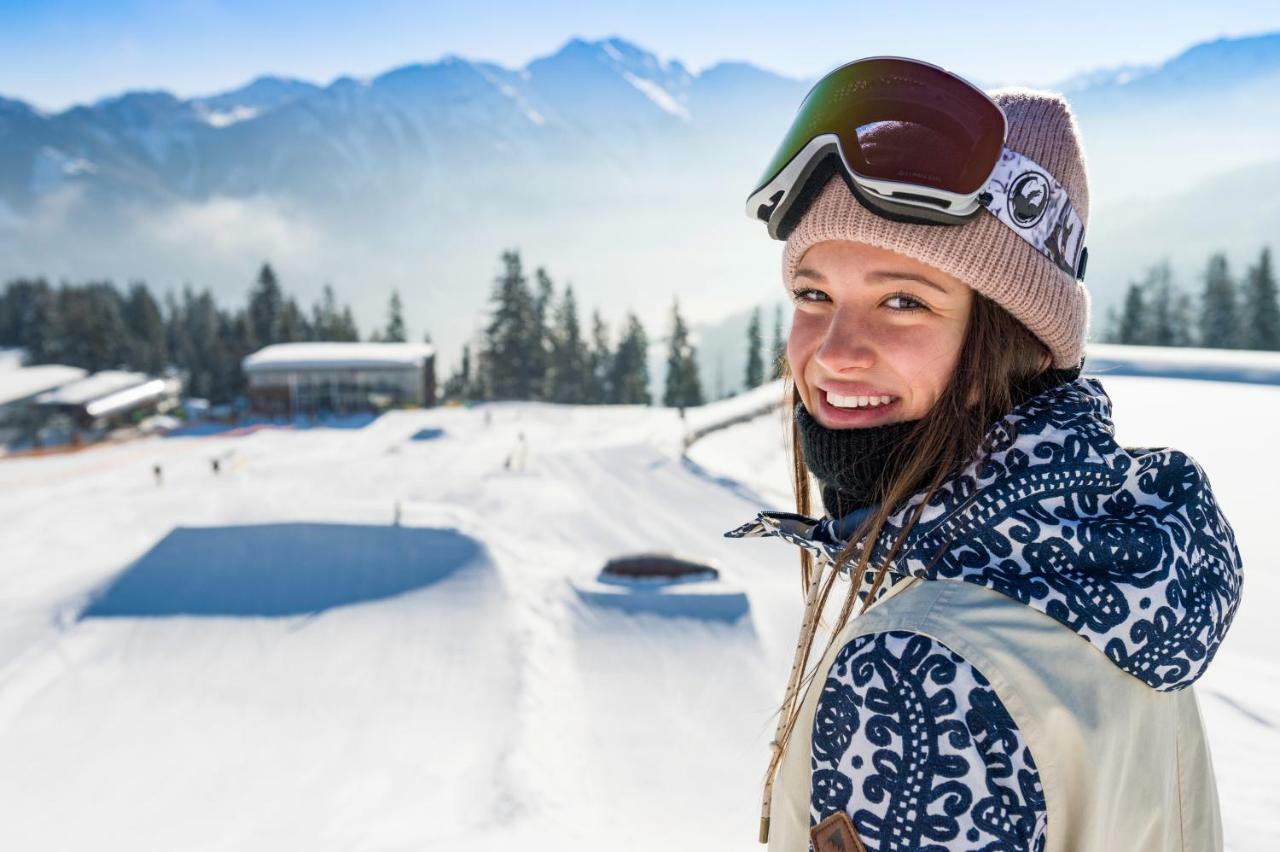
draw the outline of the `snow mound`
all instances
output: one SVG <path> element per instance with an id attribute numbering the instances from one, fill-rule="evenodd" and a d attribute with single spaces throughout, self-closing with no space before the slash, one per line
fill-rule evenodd
<path id="1" fill-rule="evenodd" d="M 311 523 L 175 529 L 121 574 L 86 609 L 81 618 L 120 616 L 288 616 L 315 613 L 341 606 L 388 598 L 429 586 L 465 568 L 487 566 L 480 543 L 454 530 Z"/>

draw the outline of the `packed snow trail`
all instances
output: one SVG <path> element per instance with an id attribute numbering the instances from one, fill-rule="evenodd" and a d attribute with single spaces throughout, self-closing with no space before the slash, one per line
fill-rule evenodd
<path id="1" fill-rule="evenodd" d="M 501 849 L 516 842 L 531 849 L 703 849 L 713 837 L 750 842 L 767 738 L 796 623 L 794 558 L 784 546 L 745 553 L 720 535 L 759 507 L 679 459 L 681 428 L 674 412 L 640 407 L 592 408 L 499 404 L 487 429 L 479 409 L 393 413 L 360 430 L 263 430 L 247 436 L 159 439 L 48 459 L 14 460 L 0 465 L 0 550 L 8 554 L 0 574 L 0 800 L 7 802 L 0 834 L 2 848 L 259 849 Z M 397 502 L 403 528 L 452 530 L 476 543 L 477 559 L 404 595 L 285 618 L 254 615 L 254 587 L 236 570 L 216 590 L 242 615 L 81 618 L 115 584 L 145 602 L 138 584 L 208 581 L 219 557 L 193 545 L 188 561 L 173 553 L 203 528 L 233 538 L 253 524 L 264 586 L 300 562 L 329 564 L 305 530 L 348 529 L 375 549 L 390 548 Z M 655 548 L 718 561 L 727 576 L 751 588 L 753 614 L 732 624 L 595 610 L 577 598 L 569 581 L 591 579 L 611 555 Z M 519 430 L 526 433 L 529 459 L 523 472 L 502 469 Z M 233 451 L 236 462 L 214 476 L 208 458 Z M 435 439 L 411 440 L 432 426 L 443 432 Z M 151 478 L 152 463 L 163 465 L 164 485 Z"/>

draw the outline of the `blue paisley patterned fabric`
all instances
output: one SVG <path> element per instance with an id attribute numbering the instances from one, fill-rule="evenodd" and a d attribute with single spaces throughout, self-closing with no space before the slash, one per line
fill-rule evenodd
<path id="1" fill-rule="evenodd" d="M 983 675 L 954 652 L 932 638 L 906 631 L 890 631 L 857 636 L 837 653 L 819 698 L 812 733 L 810 827 L 832 814 L 846 810 L 868 849 L 940 852 L 967 848 L 995 852 L 1042 852 L 1048 823 L 1045 802 L 1034 761 L 1011 717 Z"/>
<path id="2" fill-rule="evenodd" d="M 1050 616 L 1091 643 L 1119 667 L 1158 691 L 1185 689 L 1205 671 L 1231 625 L 1241 594 L 1242 566 L 1233 531 L 1218 506 L 1204 471 L 1192 457 L 1170 448 L 1122 448 L 1115 442 L 1111 401 L 1098 379 L 1081 377 L 1029 398 L 990 428 L 975 458 L 947 479 L 925 506 L 889 571 L 922 579 L 971 582 L 997 591 Z M 830 563 L 855 525 L 849 519 L 817 519 L 789 512 L 763 511 L 753 520 L 724 534 L 729 537 L 778 536 L 813 552 L 822 566 Z M 886 553 L 924 497 L 923 491 L 907 499 L 890 518 L 874 545 L 876 556 Z"/>

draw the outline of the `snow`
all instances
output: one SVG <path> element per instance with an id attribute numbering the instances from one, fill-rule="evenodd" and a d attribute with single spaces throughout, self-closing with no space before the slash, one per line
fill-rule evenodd
<path id="1" fill-rule="evenodd" d="M 237 105 L 228 110 L 209 110 L 202 115 L 202 119 L 208 124 L 216 128 L 222 128 L 254 118 L 260 113 L 260 108 L 244 105 Z"/>
<path id="2" fill-rule="evenodd" d="M 431 344 L 407 343 L 328 343 L 300 342 L 270 345 L 246 357 L 242 367 L 248 372 L 260 370 L 341 369 L 368 369 L 390 367 L 418 366 L 435 353 Z"/>
<path id="3" fill-rule="evenodd" d="M 1269 352 L 1180 347 L 1137 346 L 1094 343 L 1087 347 L 1086 372 L 1103 377 L 1110 375 L 1144 375 L 1272 384 L 1280 384 L 1280 352 Z"/>
<path id="4" fill-rule="evenodd" d="M 19 368 L 23 366 L 27 358 L 27 352 L 24 348 L 10 347 L 0 347 L 0 371 L 4 371 Z"/>
<path id="5" fill-rule="evenodd" d="M 617 62 L 622 63 L 626 61 L 624 57 L 614 44 L 609 41 L 604 41 L 602 44 L 602 48 L 606 55 Z"/>
<path id="6" fill-rule="evenodd" d="M 512 86 L 503 82 L 481 65 L 476 65 L 475 70 L 485 79 L 499 90 L 502 95 L 512 100 L 531 123 L 540 126 L 546 124 L 546 119 L 524 99 L 520 93 Z"/>
<path id="7" fill-rule="evenodd" d="M 178 378 L 149 379 L 141 384 L 122 389 L 93 400 L 86 407 L 86 413 L 91 417 L 101 417 L 130 408 L 146 401 L 155 401 L 167 396 L 175 397 L 181 393 L 181 382 Z"/>
<path id="8" fill-rule="evenodd" d="M 86 376 L 87 371 L 77 367 L 50 364 L 25 367 L 6 367 L 0 363 L 0 406 L 26 399 L 79 380 Z"/>
<path id="9" fill-rule="evenodd" d="M 628 82 L 647 97 L 662 110 L 687 122 L 691 119 L 688 110 L 681 104 L 666 90 L 656 82 L 638 76 L 630 72 L 623 71 L 622 75 Z"/>
<path id="10" fill-rule="evenodd" d="M 134 389 L 151 381 L 151 377 L 143 373 L 108 370 L 99 372 L 44 393 L 37 398 L 36 402 L 43 405 L 81 405 L 121 391 Z"/>
<path id="11" fill-rule="evenodd" d="M 639 406 L 574 407 L 522 402 L 390 412 L 360 428 L 261 429 L 248 434 L 150 438 L 63 455 L 0 461 L 0 802 L 0 848 L 412 850 L 695 850 L 755 847 L 760 783 L 802 612 L 796 549 L 783 541 L 725 539 L 722 534 L 789 492 L 779 418 L 771 414 L 714 432 L 680 456 L 685 429 L 739 415 L 748 401 L 730 400 L 687 412 Z M 1246 568 L 1245 594 L 1235 627 L 1197 691 L 1209 730 L 1230 850 L 1264 850 L 1280 842 L 1273 768 L 1280 759 L 1280 663 L 1275 662 L 1272 608 L 1280 601 L 1280 545 L 1270 536 L 1280 480 L 1267 453 L 1280 387 L 1117 376 L 1105 379 L 1123 442 L 1179 446 L 1202 462 L 1237 533 Z M 646 608 L 635 590 L 597 583 L 608 558 L 656 549 L 718 566 L 720 580 L 670 586 L 713 595 L 676 615 Z M 502 468 L 521 431 L 529 448 L 525 471 Z M 737 600 L 747 611 L 728 619 L 717 608 Z M 1220 440 L 1229 411 L 1231 441 Z"/>

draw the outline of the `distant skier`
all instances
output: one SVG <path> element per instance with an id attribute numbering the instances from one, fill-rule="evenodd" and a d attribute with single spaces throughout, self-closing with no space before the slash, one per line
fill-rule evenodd
<path id="1" fill-rule="evenodd" d="M 527 444 L 523 430 L 518 435 L 517 443 L 504 462 L 504 468 L 509 470 L 513 469 L 523 471 L 525 467 L 527 452 Z"/>
<path id="2" fill-rule="evenodd" d="M 161 465 L 157 464 L 153 464 L 153 473 L 156 485 L 158 486 L 163 484 L 162 471 Z"/>
<path id="3" fill-rule="evenodd" d="M 212 471 L 214 475 L 218 475 L 220 472 L 220 461 L 217 457 L 211 460 L 211 465 Z"/>

